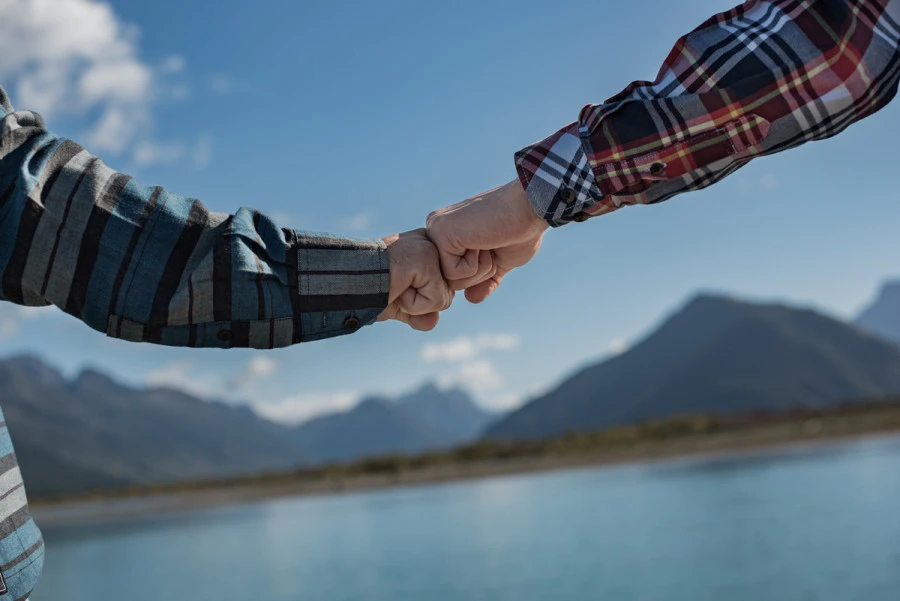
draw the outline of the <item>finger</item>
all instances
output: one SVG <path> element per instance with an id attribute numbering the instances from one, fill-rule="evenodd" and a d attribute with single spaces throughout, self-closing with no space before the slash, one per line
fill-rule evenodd
<path id="1" fill-rule="evenodd" d="M 467 300 L 474 304 L 480 303 L 487 299 L 499 286 L 505 274 L 497 273 L 492 277 L 481 283 L 466 289 L 465 295 Z"/>
<path id="2" fill-rule="evenodd" d="M 494 276 L 497 270 L 496 262 L 495 262 L 492 251 L 484 250 L 479 252 L 478 264 L 478 270 L 474 276 L 460 280 L 452 280 L 448 282 L 453 290 L 463 290 L 478 284 L 487 280 Z"/>
<path id="3" fill-rule="evenodd" d="M 391 320 L 397 320 L 404 321 L 400 316 L 400 311 L 398 306 L 396 302 L 393 302 L 386 307 L 378 317 L 376 321 L 381 322 Z"/>
<path id="4" fill-rule="evenodd" d="M 448 280 L 458 280 L 472 277 L 476 275 L 478 270 L 478 263 L 479 251 L 474 249 L 465 250 L 449 249 L 443 245 L 438 245 L 440 256 L 441 268 L 444 277 Z"/>
<path id="5" fill-rule="evenodd" d="M 469 248 L 459 240 L 458 236 L 454 234 L 453 229 L 448 229 L 447 211 L 453 206 L 446 209 L 434 212 L 429 215 L 426 220 L 426 234 L 438 250 L 440 259 L 440 266 L 444 276 L 448 280 L 458 280 L 473 277 L 477 271 L 478 251 Z"/>
<path id="6" fill-rule="evenodd" d="M 434 312 L 422 315 L 409 315 L 406 323 L 414 329 L 418 331 L 432 331 L 437 325 L 440 317 L 438 312 Z"/>
<path id="7" fill-rule="evenodd" d="M 435 274 L 425 280 L 419 288 L 409 288 L 396 300 L 400 310 L 412 315 L 423 315 L 437 311 L 447 310 L 453 301 L 454 293 L 443 278 Z"/>
<path id="8" fill-rule="evenodd" d="M 390 319 L 402 322 L 419 331 L 429 331 L 435 328 L 439 320 L 439 313 L 435 312 L 419 315 L 411 315 L 399 309 L 396 304 L 392 304 L 378 317 L 379 321 Z"/>

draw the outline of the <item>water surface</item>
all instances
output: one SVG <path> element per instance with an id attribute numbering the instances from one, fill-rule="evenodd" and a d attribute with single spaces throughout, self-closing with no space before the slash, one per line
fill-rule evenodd
<path id="1" fill-rule="evenodd" d="M 617 601 L 898 601 L 900 597 L 900 437 L 724 457 L 579 470 L 287 500 L 148 518 L 129 522 L 47 528 L 44 532 L 48 547 L 45 575 L 32 601 L 113 601 L 204 600 L 269 601 L 514 601 L 607 599 Z"/>

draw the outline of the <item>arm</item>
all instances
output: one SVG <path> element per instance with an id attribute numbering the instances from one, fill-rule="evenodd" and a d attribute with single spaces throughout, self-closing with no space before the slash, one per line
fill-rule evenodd
<path id="1" fill-rule="evenodd" d="M 602 104 L 583 107 L 578 121 L 515 155 L 519 179 L 534 210 L 553 227 L 614 211 L 622 206 L 659 203 L 678 194 L 710 186 L 756 158 L 833 136 L 885 106 L 896 94 L 900 69 L 899 41 L 900 0 L 751 0 L 729 11 L 715 16 L 676 43 L 654 82 L 636 82 Z"/>
<path id="2" fill-rule="evenodd" d="M 711 186 L 757 157 L 771 154 L 834 135 L 885 106 L 896 94 L 900 72 L 900 0 L 750 0 L 739 7 L 713 17 L 676 43 L 654 82 L 637 81 L 603 104 L 584 106 L 577 121 L 514 155 L 519 180 L 429 215 L 428 233 L 439 247 L 444 274 L 456 289 L 465 289 L 468 300 L 481 301 L 495 289 L 506 272 L 528 261 L 539 248 L 544 229 L 611 212 L 626 205 L 660 203 L 678 194 Z"/>
<path id="3" fill-rule="evenodd" d="M 435 252 L 423 234 L 411 233 L 379 240 L 361 240 L 282 229 L 259 212 L 243 208 L 233 215 L 210 212 L 200 201 L 139 184 L 129 176 L 115 172 L 78 145 L 46 131 L 40 116 L 26 111 L 14 112 L 5 93 L 0 87 L 0 299 L 27 305 L 55 305 L 103 333 L 122 339 L 180 346 L 273 348 L 355 332 L 379 318 L 398 318 L 420 329 L 429 329 L 437 322 L 434 311 L 449 304 L 450 293 L 442 294 Z"/>

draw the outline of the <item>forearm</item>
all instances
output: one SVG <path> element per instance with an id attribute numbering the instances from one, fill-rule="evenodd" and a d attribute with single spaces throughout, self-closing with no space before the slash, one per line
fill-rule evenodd
<path id="1" fill-rule="evenodd" d="M 885 106 L 895 96 L 900 75 L 900 54 L 897 41 L 900 0 L 821 0 L 814 2 L 787 0 L 753 0 L 711 19 L 677 43 L 654 82 L 636 82 L 603 104 L 585 106 L 577 122 L 515 155 L 520 179 L 534 210 L 553 226 L 579 221 L 629 205 L 658 203 L 681 193 L 704 188 L 723 179 L 753 159 L 834 135 Z"/>
<path id="2" fill-rule="evenodd" d="M 4 97 L 0 128 L 0 298 L 27 306 L 54 304 L 98 330 L 122 339 L 183 346 L 272 348 L 349 333 L 375 321 L 388 302 L 390 280 L 388 255 L 382 242 L 317 235 L 281 228 L 257 211 L 242 208 L 234 215 L 210 212 L 200 201 L 143 185 L 128 176 L 116 172 L 76 144 L 45 131 L 41 122 L 28 113 L 13 113 Z"/>

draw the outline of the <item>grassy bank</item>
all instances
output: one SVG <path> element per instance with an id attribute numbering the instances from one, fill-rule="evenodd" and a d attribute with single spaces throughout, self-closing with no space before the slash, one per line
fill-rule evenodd
<path id="1" fill-rule="evenodd" d="M 824 410 L 800 409 L 784 414 L 755 413 L 733 416 L 690 415 L 592 432 L 573 432 L 549 440 L 512 442 L 484 441 L 445 451 L 424 453 L 419 455 L 394 455 L 368 458 L 352 463 L 330 465 L 227 479 L 172 483 L 35 499 L 35 505 L 41 506 L 148 497 L 177 496 L 190 506 L 228 503 L 284 495 L 321 493 L 404 484 L 416 484 L 585 465 L 671 457 L 857 436 L 873 433 L 900 431 L 900 398 L 866 403 L 855 403 Z"/>

